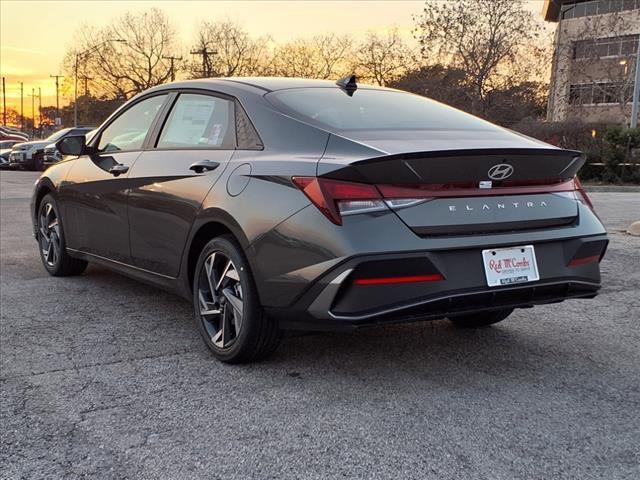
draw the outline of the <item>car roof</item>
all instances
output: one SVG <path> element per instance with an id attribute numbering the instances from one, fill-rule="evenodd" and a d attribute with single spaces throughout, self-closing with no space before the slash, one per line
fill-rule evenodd
<path id="1" fill-rule="evenodd" d="M 278 77 L 231 77 L 220 80 L 250 85 L 264 90 L 273 91 L 294 88 L 330 87 L 335 88 L 337 87 L 335 80 L 328 80 L 297 78 Z"/>
<path id="2" fill-rule="evenodd" d="M 249 91 L 262 94 L 280 90 L 296 88 L 338 88 L 334 80 L 326 80 L 282 77 L 225 77 L 223 78 L 208 78 L 179 81 L 165 84 L 151 89 L 156 91 L 161 90 L 177 88 L 208 88 L 220 90 L 229 89 Z M 363 87 L 383 90 L 386 88 L 376 86 L 360 84 Z"/>

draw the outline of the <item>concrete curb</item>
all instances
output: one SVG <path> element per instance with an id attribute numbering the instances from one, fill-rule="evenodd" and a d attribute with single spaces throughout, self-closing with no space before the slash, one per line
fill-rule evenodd
<path id="1" fill-rule="evenodd" d="M 640 221 L 635 221 L 627 228 L 626 233 L 633 236 L 640 236 Z"/>

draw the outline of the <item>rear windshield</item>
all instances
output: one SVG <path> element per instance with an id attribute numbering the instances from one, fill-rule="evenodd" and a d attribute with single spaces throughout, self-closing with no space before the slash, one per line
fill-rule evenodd
<path id="1" fill-rule="evenodd" d="M 497 128 L 488 122 L 453 108 L 421 96 L 402 92 L 360 88 L 350 97 L 343 91 L 337 88 L 299 88 L 276 91 L 265 96 L 282 112 L 309 123 L 332 130 L 360 130 L 383 129 L 401 130 L 405 129 L 485 130 Z"/>

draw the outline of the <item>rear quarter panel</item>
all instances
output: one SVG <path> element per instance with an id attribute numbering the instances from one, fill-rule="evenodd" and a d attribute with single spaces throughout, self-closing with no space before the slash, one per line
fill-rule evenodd
<path id="1" fill-rule="evenodd" d="M 187 263 L 191 245 L 199 230 L 211 222 L 221 223 L 231 231 L 244 249 L 259 287 L 266 272 L 270 270 L 269 264 L 279 260 L 256 255 L 251 245 L 294 214 L 310 204 L 308 198 L 290 182 L 292 176 L 315 176 L 318 162 L 325 150 L 329 135 L 325 132 L 290 118 L 264 105 L 251 109 L 244 105 L 264 144 L 264 150 L 236 150 L 220 179 L 207 195 L 189 237 L 188 248 L 184 251 L 182 272 L 188 272 Z M 192 280 L 183 274 L 185 282 Z"/>

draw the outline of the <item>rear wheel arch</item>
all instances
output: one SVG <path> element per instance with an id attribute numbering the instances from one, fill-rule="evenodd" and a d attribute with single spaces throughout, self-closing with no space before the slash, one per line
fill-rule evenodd
<path id="1" fill-rule="evenodd" d="M 193 283 L 196 267 L 200 253 L 207 243 L 214 238 L 224 235 L 230 235 L 238 244 L 246 254 L 248 243 L 246 238 L 237 225 L 219 218 L 210 218 L 198 226 L 190 242 L 186 257 L 186 264 L 187 280 L 190 292 L 193 292 Z"/>

